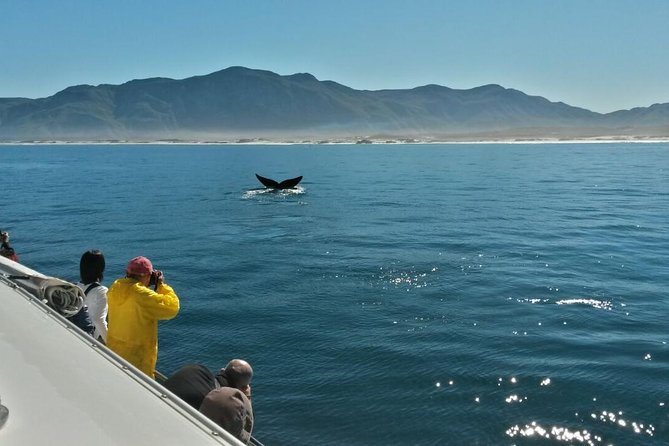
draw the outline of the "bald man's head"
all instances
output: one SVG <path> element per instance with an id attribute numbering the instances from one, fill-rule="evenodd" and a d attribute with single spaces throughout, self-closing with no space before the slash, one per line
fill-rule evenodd
<path id="1" fill-rule="evenodd" d="M 225 375 L 232 387 L 241 389 L 249 385 L 253 376 L 253 370 L 250 364 L 246 361 L 239 359 L 232 359 L 221 372 Z"/>

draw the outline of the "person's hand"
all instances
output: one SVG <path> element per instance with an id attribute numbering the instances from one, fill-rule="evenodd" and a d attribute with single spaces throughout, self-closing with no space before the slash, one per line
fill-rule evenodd
<path id="1" fill-rule="evenodd" d="M 251 398 L 251 393 L 252 395 L 251 387 L 250 385 L 246 385 L 240 389 L 250 400 Z"/>
<path id="2" fill-rule="evenodd" d="M 162 271 L 158 270 L 155 271 L 156 277 L 156 285 L 159 286 L 163 284 L 164 282 L 164 275 Z"/>

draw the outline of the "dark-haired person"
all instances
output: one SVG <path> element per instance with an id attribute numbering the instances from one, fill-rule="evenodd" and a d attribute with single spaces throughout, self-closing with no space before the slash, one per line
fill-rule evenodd
<path id="1" fill-rule="evenodd" d="M 16 262 L 19 262 L 19 258 L 15 251 L 9 243 L 9 233 L 5 231 L 0 231 L 0 255 Z"/>
<path id="2" fill-rule="evenodd" d="M 126 277 L 116 280 L 108 290 L 108 325 L 107 346 L 147 375 L 154 379 L 158 352 L 158 321 L 172 319 L 178 314 L 180 307 L 179 298 L 173 289 L 164 282 L 164 277 L 162 271 L 155 271 L 151 262 L 148 258 L 140 256 L 131 260 L 127 266 Z M 155 290 L 149 287 L 153 278 L 155 282 Z"/>
<path id="3" fill-rule="evenodd" d="M 88 307 L 88 311 L 91 321 L 96 329 L 93 335 L 95 339 L 102 339 L 106 344 L 107 338 L 107 317 L 108 309 L 107 296 L 108 288 L 102 285 L 102 281 L 104 277 L 105 263 L 105 258 L 103 254 L 100 250 L 89 250 L 82 255 L 80 262 L 80 281 L 77 285 L 81 288 L 85 295 L 84 304 Z"/>

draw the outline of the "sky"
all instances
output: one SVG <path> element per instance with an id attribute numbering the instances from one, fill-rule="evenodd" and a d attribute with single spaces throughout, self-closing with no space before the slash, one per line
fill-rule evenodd
<path id="1" fill-rule="evenodd" d="M 234 65 L 272 71 L 279 74 L 310 73 L 322 80 L 331 80 L 360 90 L 405 89 L 433 83 L 462 90 L 492 83 L 602 113 L 669 102 L 669 0 L 210 0 L 0 0 L 0 97 L 46 97 L 74 84 L 120 84 L 130 80 L 153 77 L 184 78 L 211 73 Z"/>

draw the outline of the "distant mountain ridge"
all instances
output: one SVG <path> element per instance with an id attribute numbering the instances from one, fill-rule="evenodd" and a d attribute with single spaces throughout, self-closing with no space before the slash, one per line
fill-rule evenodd
<path id="1" fill-rule="evenodd" d="M 33 140 L 149 140 L 158 139 L 211 140 L 231 138 L 285 138 L 294 137 L 341 138 L 365 136 L 448 139 L 515 138 L 571 138 L 604 136 L 669 137 L 669 103 L 602 114 L 495 85 L 488 85 L 466 90 L 457 90 L 437 85 L 429 85 L 403 90 L 356 90 L 332 81 L 320 81 L 310 74 L 302 73 L 284 76 L 268 71 L 237 67 L 231 67 L 211 74 L 183 79 L 155 78 L 135 80 L 119 85 L 81 85 L 69 87 L 49 97 L 37 99 L 15 98 L 0 98 L 0 141 Z"/>

